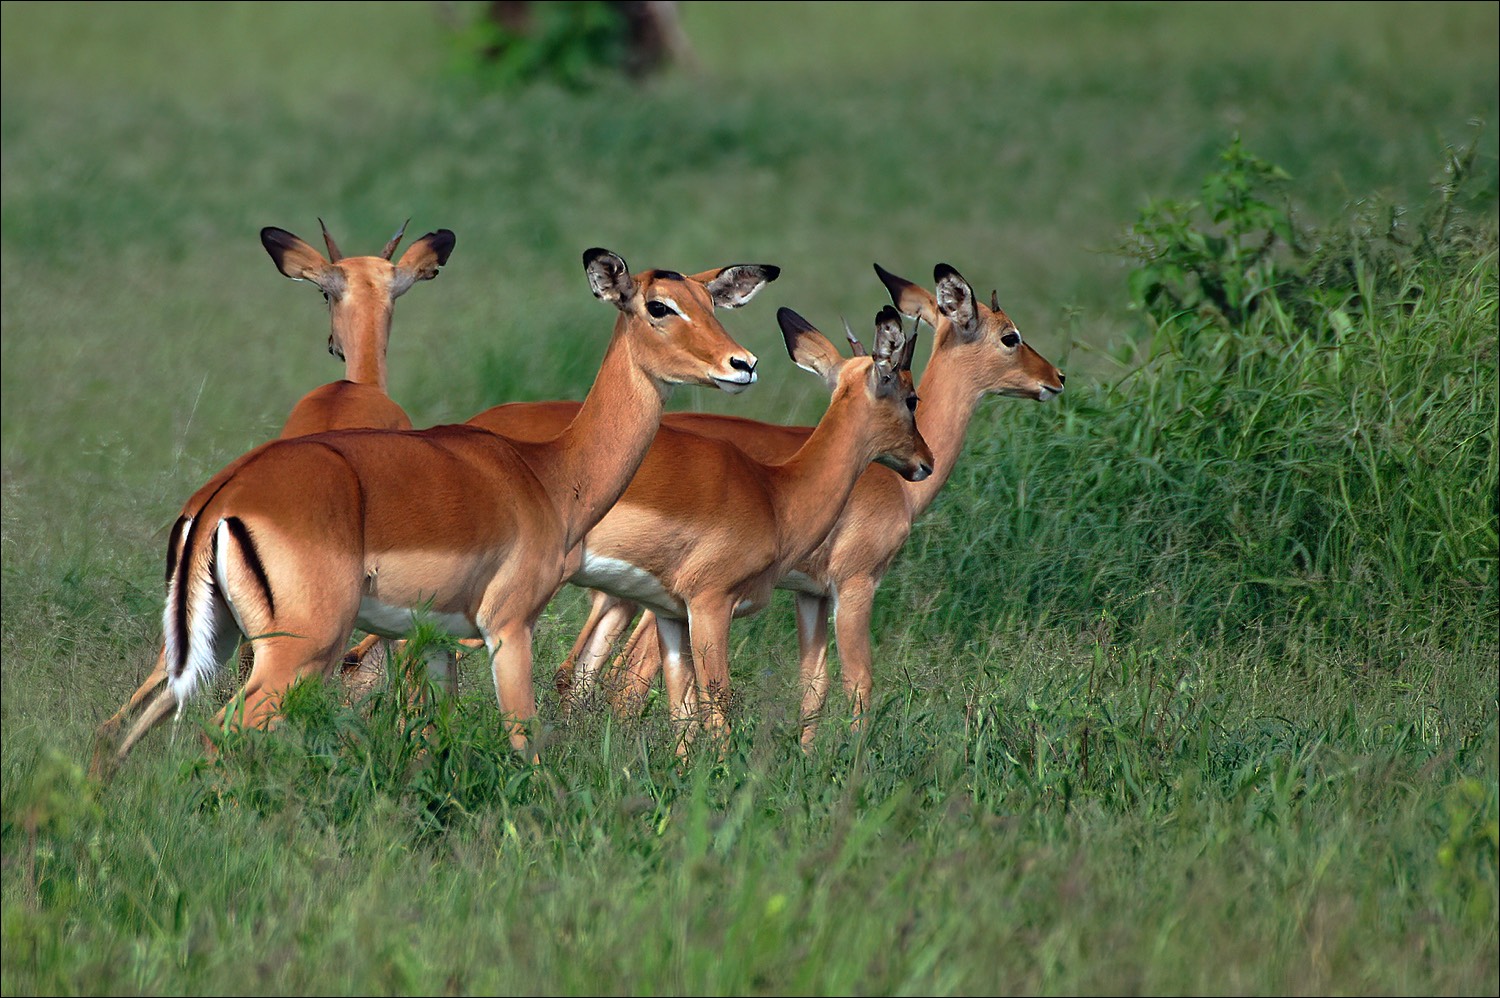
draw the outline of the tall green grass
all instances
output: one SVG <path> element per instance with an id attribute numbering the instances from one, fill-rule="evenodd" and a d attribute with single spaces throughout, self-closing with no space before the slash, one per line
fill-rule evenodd
<path id="1" fill-rule="evenodd" d="M 1135 245 L 1141 314 L 1151 329 L 1117 380 L 1083 386 L 1058 419 L 1043 411 L 1017 414 L 1003 433 L 982 425 L 938 517 L 918 534 L 917 556 L 901 579 L 906 599 L 940 582 L 953 595 L 933 621 L 937 633 L 970 634 L 987 626 L 1052 616 L 1078 624 L 1082 607 L 1133 628 L 1146 624 L 1207 638 L 1260 628 L 1295 637 L 1375 646 L 1413 641 L 1492 642 L 1497 626 L 1497 373 L 1496 250 L 1492 191 L 1466 187 L 1460 176 L 1392 228 L 1387 208 L 1363 204 L 1321 230 L 1294 236 L 1284 211 L 1252 220 L 1270 201 L 1234 206 L 1208 200 L 1151 209 L 1138 227 L 1147 245 Z M 1245 172 L 1243 151 L 1234 145 L 1203 187 L 1217 191 Z M 1271 260 L 1280 233 L 1306 247 L 1283 246 L 1281 267 Z M 1235 260 L 1236 242 L 1267 251 Z M 1175 215 L 1170 234 L 1160 220 L 1164 210 Z"/>

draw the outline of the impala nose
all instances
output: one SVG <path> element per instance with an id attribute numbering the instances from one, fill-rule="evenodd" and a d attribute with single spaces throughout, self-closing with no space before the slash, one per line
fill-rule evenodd
<path id="1" fill-rule="evenodd" d="M 736 394 L 744 390 L 757 381 L 756 369 L 758 361 L 752 353 L 741 356 L 734 356 L 729 359 L 729 366 L 733 373 L 727 377 L 713 374 L 712 379 L 717 387 L 731 394 Z"/>

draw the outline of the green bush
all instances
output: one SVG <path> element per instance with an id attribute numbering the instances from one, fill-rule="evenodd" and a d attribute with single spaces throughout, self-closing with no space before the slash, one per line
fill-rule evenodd
<path id="1" fill-rule="evenodd" d="M 958 593 L 935 614 L 932 630 L 972 636 L 995 623 L 1063 617 L 1084 626 L 1104 611 L 1128 630 L 1149 624 L 1206 637 L 1270 628 L 1295 641 L 1310 635 L 1372 647 L 1394 632 L 1492 641 L 1497 623 L 1497 456 L 1496 232 L 1493 217 L 1464 187 L 1466 154 L 1452 156 L 1446 181 L 1416 217 L 1418 231 L 1377 225 L 1383 209 L 1358 204 L 1338 223 L 1300 234 L 1264 188 L 1282 186 L 1286 174 L 1246 154 L 1236 140 L 1197 202 L 1152 205 L 1134 229 L 1132 288 L 1142 325 L 1138 360 L 1114 382 L 1070 386 L 1061 410 L 1029 406 L 1002 435 L 982 413 L 948 495 L 914 541 L 915 568 L 901 583 L 918 593 L 940 584 Z"/>

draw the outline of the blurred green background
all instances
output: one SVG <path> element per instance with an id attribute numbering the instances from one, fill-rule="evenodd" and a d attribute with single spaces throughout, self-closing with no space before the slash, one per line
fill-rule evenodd
<path id="1" fill-rule="evenodd" d="M 259 227 L 275 224 L 315 241 L 321 216 L 348 253 L 374 252 L 407 216 L 413 235 L 448 226 L 459 239 L 443 275 L 399 302 L 390 351 L 391 392 L 420 425 L 459 420 L 502 400 L 582 396 L 601 355 L 613 316 L 588 294 L 578 257 L 590 245 L 615 249 L 633 266 L 696 270 L 736 261 L 776 262 L 784 276 L 727 325 L 766 361 L 757 390 L 738 398 L 681 390 L 672 405 L 813 421 L 824 404 L 820 388 L 784 361 L 773 314 L 783 304 L 830 328 L 844 315 L 859 329 L 885 300 L 870 263 L 925 281 L 939 260 L 957 266 L 984 296 L 991 288 L 1031 341 L 1075 380 L 1114 373 L 1105 350 L 1129 333 L 1120 243 L 1149 199 L 1190 193 L 1232 135 L 1294 176 L 1300 205 L 1317 213 L 1382 192 L 1406 203 L 1433 181 L 1445 143 L 1463 141 L 1496 110 L 1495 4 L 1299 5 L 1272 10 L 1257 4 L 680 4 L 695 63 L 633 85 L 496 87 L 475 70 L 473 29 L 484 3 L 3 4 L 3 422 L 7 544 L 80 543 L 144 487 L 164 525 L 184 494 L 225 461 L 272 434 L 300 394 L 341 374 L 324 350 L 326 320 L 314 292 L 280 278 L 257 241 Z M 128 546 L 158 558 L 157 545 L 140 536 Z M 1478 140 L 1493 163 L 1494 128 Z"/>

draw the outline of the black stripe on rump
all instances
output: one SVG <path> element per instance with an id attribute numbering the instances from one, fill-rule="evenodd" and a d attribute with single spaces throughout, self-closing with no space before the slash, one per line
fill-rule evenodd
<path id="1" fill-rule="evenodd" d="M 194 542 L 204 519 L 204 514 L 208 507 L 233 476 L 228 476 L 198 509 L 198 515 L 191 519 L 182 546 L 182 556 L 177 562 L 178 581 L 176 605 L 172 608 L 176 618 L 179 641 L 175 662 L 168 663 L 169 673 L 173 679 L 179 678 L 185 669 L 187 659 L 189 640 L 187 628 L 188 576 Z M 210 568 L 212 568 L 213 551 L 210 551 Z M 212 574 L 210 570 L 210 585 L 212 585 Z"/>
<path id="2" fill-rule="evenodd" d="M 180 540 L 185 524 L 189 522 L 189 518 L 181 515 L 174 524 L 169 534 L 165 582 L 169 587 L 176 569 L 179 553 L 181 547 Z"/>
<path id="3" fill-rule="evenodd" d="M 229 530 L 260 587 L 271 616 L 275 615 L 275 606 L 268 575 L 260 558 L 258 552 L 248 529 L 239 518 L 233 516 L 224 518 L 223 523 Z"/>

